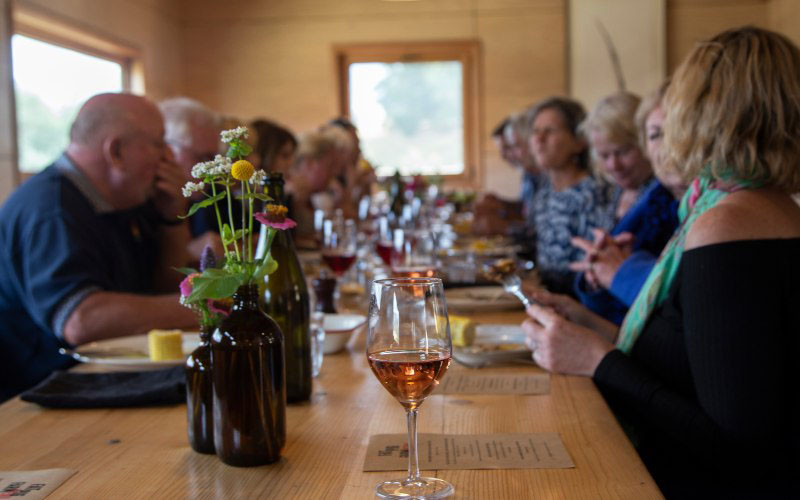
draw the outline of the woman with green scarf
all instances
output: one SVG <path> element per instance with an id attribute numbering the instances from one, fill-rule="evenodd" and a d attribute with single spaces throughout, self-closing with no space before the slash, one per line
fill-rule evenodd
<path id="1" fill-rule="evenodd" d="M 523 324 L 535 361 L 549 371 L 591 376 L 637 446 L 640 456 L 667 497 L 797 497 L 800 493 L 800 435 L 794 430 L 800 419 L 800 372 L 795 366 L 800 356 L 800 209 L 789 196 L 800 190 L 800 51 L 784 36 L 752 26 L 724 32 L 696 47 L 677 70 L 664 101 L 666 112 L 664 146 L 667 167 L 677 168 L 691 184 L 680 205 L 680 227 L 665 249 L 619 329 L 565 297 L 541 292 L 533 294 L 540 304 L 528 308 L 529 319 Z"/>

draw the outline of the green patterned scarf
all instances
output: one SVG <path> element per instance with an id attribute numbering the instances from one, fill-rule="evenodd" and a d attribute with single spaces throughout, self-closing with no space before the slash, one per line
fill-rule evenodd
<path id="1" fill-rule="evenodd" d="M 741 185 L 719 187 L 716 182 L 707 177 L 698 177 L 691 185 L 681 200 L 678 211 L 680 226 L 665 247 L 627 314 L 620 328 L 617 340 L 617 348 L 629 354 L 634 344 L 642 332 L 649 317 L 655 308 L 661 305 L 667 297 L 677 272 L 684 249 L 686 236 L 697 218 L 732 192 L 742 187 Z"/>

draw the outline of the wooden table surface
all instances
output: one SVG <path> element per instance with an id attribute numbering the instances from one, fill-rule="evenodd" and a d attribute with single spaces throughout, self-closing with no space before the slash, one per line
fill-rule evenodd
<path id="1" fill-rule="evenodd" d="M 0 406 L 0 470 L 73 469 L 78 472 L 48 498 L 341 498 L 346 499 L 373 498 L 373 488 L 379 481 L 402 476 L 403 472 L 361 472 L 370 434 L 406 432 L 403 408 L 383 389 L 368 368 L 363 350 L 363 330 L 342 353 L 326 356 L 320 377 L 315 380 L 311 403 L 287 407 L 288 433 L 282 459 L 273 465 L 251 468 L 236 468 L 224 465 L 214 456 L 194 453 L 187 444 L 185 406 L 131 409 L 49 410 L 14 399 Z M 509 433 L 558 432 L 575 464 L 575 469 L 477 470 L 449 470 L 425 472 L 451 482 L 456 490 L 455 499 L 595 498 L 661 498 L 660 492 L 590 379 L 552 375 L 549 395 L 516 396 L 500 395 L 432 395 L 420 408 L 418 430 L 427 433 Z M 522 313 L 496 313 L 479 317 L 482 323 L 518 323 Z M 532 366 L 482 368 L 488 372 L 539 370 Z M 450 370 L 468 370 L 454 363 Z"/>

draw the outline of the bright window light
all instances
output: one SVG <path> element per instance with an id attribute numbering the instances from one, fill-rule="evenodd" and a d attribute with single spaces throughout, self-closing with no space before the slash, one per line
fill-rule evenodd
<path id="1" fill-rule="evenodd" d="M 349 99 L 351 119 L 358 128 L 365 157 L 376 166 L 377 176 L 388 176 L 398 171 L 403 175 L 424 174 L 452 175 L 464 173 L 464 149 L 462 64 L 458 60 L 414 63 L 388 63 L 374 62 L 349 64 Z"/>
<path id="2" fill-rule="evenodd" d="M 22 172 L 33 173 L 41 170 L 55 160 L 68 144 L 69 128 L 80 107 L 89 97 L 102 92 L 119 92 L 123 90 L 123 67 L 118 63 L 20 35 L 13 35 L 12 40 L 12 54 L 18 134 L 19 165 Z"/>

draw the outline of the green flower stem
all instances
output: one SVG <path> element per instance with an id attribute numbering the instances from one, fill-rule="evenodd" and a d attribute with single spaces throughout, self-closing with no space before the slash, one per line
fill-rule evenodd
<path id="1" fill-rule="evenodd" d="M 228 210 L 228 216 L 231 230 L 235 235 L 235 226 L 232 217 L 232 205 L 231 198 L 230 183 L 226 181 L 226 187 Z M 233 238 L 234 249 L 236 254 L 237 260 L 241 261 L 241 257 L 236 240 Z"/>
<path id="2" fill-rule="evenodd" d="M 253 253 L 252 243 L 253 227 L 253 220 L 254 202 L 253 198 L 248 196 L 249 213 L 248 234 L 250 238 L 248 243 L 249 259 L 252 260 L 254 256 Z M 247 185 L 247 194 L 250 195 L 252 194 L 248 182 Z"/>
<path id="3" fill-rule="evenodd" d="M 223 225 L 221 219 L 221 215 L 219 211 L 218 205 L 215 201 L 214 208 L 216 215 L 219 230 L 222 235 Z M 212 191 L 213 196 L 216 197 L 217 194 L 216 189 L 216 183 L 212 179 L 211 183 Z M 228 261 L 229 253 L 226 245 L 223 245 L 223 249 L 225 258 Z"/>
<path id="4" fill-rule="evenodd" d="M 246 220 L 247 212 L 244 199 L 243 198 L 241 202 L 242 208 L 242 251 L 244 258 L 244 260 L 250 262 L 251 258 L 248 253 L 248 246 L 246 243 L 246 239 L 247 235 L 245 234 L 244 230 L 246 226 Z M 242 193 L 245 194 L 245 187 L 246 181 L 241 181 L 242 187 Z"/>

